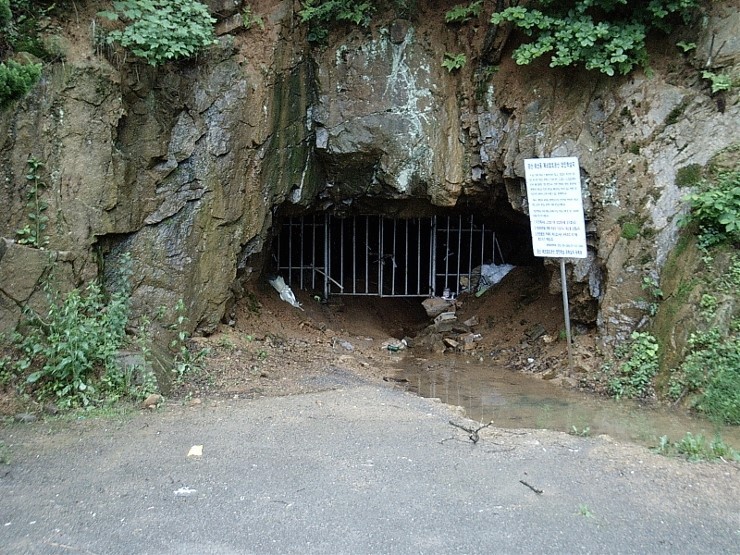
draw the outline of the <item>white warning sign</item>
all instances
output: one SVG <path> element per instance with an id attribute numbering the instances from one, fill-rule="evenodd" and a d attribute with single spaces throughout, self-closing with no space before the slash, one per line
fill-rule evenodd
<path id="1" fill-rule="evenodd" d="M 525 175 L 534 255 L 540 257 L 585 258 L 587 253 L 579 164 L 576 157 L 525 159 Z"/>

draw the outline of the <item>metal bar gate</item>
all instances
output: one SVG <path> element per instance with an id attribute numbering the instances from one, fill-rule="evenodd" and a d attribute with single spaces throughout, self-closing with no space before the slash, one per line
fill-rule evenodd
<path id="1" fill-rule="evenodd" d="M 485 263 L 503 263 L 503 257 L 494 232 L 483 224 L 475 225 L 473 216 L 448 216 L 425 218 L 399 219 L 376 216 L 358 216 L 339 218 L 326 214 L 293 217 L 284 222 L 276 240 L 277 271 L 292 288 L 321 290 L 326 298 L 332 295 L 423 297 L 440 295 L 444 292 L 459 294 L 474 287 L 480 276 L 480 266 Z"/>

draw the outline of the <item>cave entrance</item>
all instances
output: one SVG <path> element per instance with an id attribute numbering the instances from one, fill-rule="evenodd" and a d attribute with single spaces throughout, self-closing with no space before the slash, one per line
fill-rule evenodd
<path id="1" fill-rule="evenodd" d="M 506 263 L 496 230 L 471 215 L 455 215 L 409 218 L 395 218 L 376 215 L 360 215 L 339 217 L 328 214 L 290 216 L 284 220 L 276 239 L 273 253 L 278 272 L 292 288 L 322 291 L 325 298 L 336 295 L 392 297 L 421 297 L 457 295 L 484 285 L 485 275 L 481 278 L 481 266 L 486 265 L 501 265 Z"/>

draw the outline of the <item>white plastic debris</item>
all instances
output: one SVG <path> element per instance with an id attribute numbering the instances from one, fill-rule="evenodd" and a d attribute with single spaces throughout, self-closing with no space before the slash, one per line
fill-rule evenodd
<path id="1" fill-rule="evenodd" d="M 180 489 L 174 491 L 174 495 L 177 497 L 186 497 L 191 496 L 197 493 L 197 490 L 189 488 L 190 487 L 185 486 L 185 487 L 178 488 Z"/>
<path id="2" fill-rule="evenodd" d="M 203 445 L 193 445 L 190 449 L 187 455 L 187 457 L 201 457 L 203 453 Z"/>
<path id="3" fill-rule="evenodd" d="M 476 294 L 478 297 L 490 287 L 500 282 L 510 271 L 514 269 L 514 265 L 506 264 L 497 265 L 493 264 L 485 264 L 480 267 L 480 280 L 478 284 L 478 290 Z"/>
<path id="4" fill-rule="evenodd" d="M 281 276 L 276 277 L 268 280 L 271 286 L 276 289 L 281 299 L 295 307 L 303 310 L 300 303 L 296 299 L 294 294 L 288 285 L 286 284 Z"/>

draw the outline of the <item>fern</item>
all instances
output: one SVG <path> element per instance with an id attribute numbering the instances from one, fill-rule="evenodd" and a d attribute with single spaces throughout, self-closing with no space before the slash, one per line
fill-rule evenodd
<path id="1" fill-rule="evenodd" d="M 457 5 L 445 13 L 445 21 L 448 23 L 463 23 L 480 15 L 482 8 L 482 0 L 477 0 L 468 5 Z"/>

